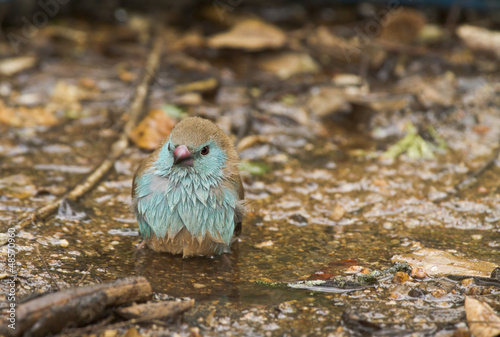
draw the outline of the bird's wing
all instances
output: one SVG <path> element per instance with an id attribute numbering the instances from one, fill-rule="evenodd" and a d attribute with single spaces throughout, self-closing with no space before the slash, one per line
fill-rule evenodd
<path id="1" fill-rule="evenodd" d="M 145 238 L 150 237 L 152 234 L 151 228 L 145 219 L 140 214 L 136 213 L 137 215 L 137 216 L 139 227 L 140 232 L 144 239 Z"/>

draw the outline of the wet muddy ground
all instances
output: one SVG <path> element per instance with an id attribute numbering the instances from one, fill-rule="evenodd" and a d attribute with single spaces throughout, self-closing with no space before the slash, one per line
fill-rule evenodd
<path id="1" fill-rule="evenodd" d="M 157 299 L 194 297 L 197 306 L 178 321 L 136 327 L 141 335 L 160 336 L 176 333 L 186 336 L 252 335 L 256 336 L 301 335 L 430 335 L 447 336 L 458 330 L 467 330 L 463 303 L 465 294 L 473 295 L 500 311 L 500 288 L 471 285 L 436 276 L 398 282 L 390 276 L 377 285 L 350 292 L 316 292 L 285 287 L 280 283 L 345 275 L 350 263 L 372 270 L 390 267 L 393 255 L 409 253 L 423 247 L 442 250 L 470 261 L 500 262 L 500 184 L 498 159 L 471 185 L 457 192 L 456 185 L 490 159 L 500 139 L 500 94 L 498 64 L 490 58 L 470 58 L 467 65 L 442 60 L 467 52 L 457 40 L 455 49 L 442 47 L 444 57 L 387 55 L 384 64 L 403 62 L 404 74 L 386 81 L 380 79 L 383 66 L 364 77 L 339 77 L 353 64 L 337 65 L 321 72 L 307 70 L 284 80 L 270 69 L 253 72 L 249 65 L 268 55 L 264 52 L 249 53 L 238 50 L 208 50 L 189 39 L 201 38 L 199 26 L 182 35 L 176 27 L 166 28 L 166 53 L 151 93 L 150 109 L 168 110 L 173 103 L 184 114 L 206 116 L 237 136 L 245 119 L 251 126 L 239 139 L 248 209 L 241 236 L 231 253 L 220 257 L 184 259 L 137 248 L 141 240 L 130 204 L 131 181 L 136 167 L 149 153 L 133 144 L 98 187 L 75 204 L 66 202 L 57 214 L 16 232 L 18 297 L 73 286 L 103 282 L 131 275 L 143 275 L 152 283 Z M 122 116 L 143 66 L 147 48 L 137 31 L 102 25 L 102 33 L 90 35 L 86 23 L 63 22 L 40 31 L 40 39 L 22 53 L 37 56 L 36 67 L 0 81 L 2 99 L 0 151 L 0 217 L 2 233 L 14 227 L 20 216 L 61 196 L 86 176 L 109 152 L 109 147 L 123 124 Z M 410 122 L 432 147 L 432 158 L 412 159 L 409 151 L 395 158 L 385 152 L 408 133 Z M 347 108 L 315 114 L 311 107 L 332 106 L 331 93 L 311 103 L 331 81 L 338 95 L 351 95 L 340 104 Z M 200 90 L 175 90 L 175 86 L 214 77 L 218 85 Z M 75 23 L 74 29 L 87 37 L 83 43 L 59 32 Z M 300 29 L 287 32 L 289 41 L 304 41 Z M 428 130 L 435 130 L 439 137 L 424 136 Z M 439 101 L 451 91 L 449 104 Z M 0 256 L 6 261 L 5 245 Z M 17 107 L 11 116 L 7 107 Z M 5 304 L 5 290 L 0 297 Z"/>

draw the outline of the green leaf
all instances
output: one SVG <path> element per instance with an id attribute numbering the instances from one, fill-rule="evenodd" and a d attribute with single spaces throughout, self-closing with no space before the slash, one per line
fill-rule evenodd
<path id="1" fill-rule="evenodd" d="M 162 112 L 163 111 L 172 118 L 175 119 L 181 119 L 185 117 L 186 117 L 187 113 L 179 107 L 175 105 L 170 104 L 166 104 L 161 107 Z"/>
<path id="2" fill-rule="evenodd" d="M 249 174 L 254 175 L 263 175 L 268 172 L 269 172 L 270 168 L 271 167 L 267 164 L 263 162 L 252 162 L 244 161 L 240 163 L 239 168 L 242 171 L 248 172 Z"/>
<path id="3" fill-rule="evenodd" d="M 406 136 L 390 147 L 383 155 L 385 157 L 395 158 L 406 152 L 410 159 L 434 159 L 436 150 L 446 148 L 446 142 L 439 136 L 434 128 L 430 127 L 428 131 L 437 144 L 427 141 L 420 136 L 416 127 L 411 123 L 406 125 L 407 132 Z"/>

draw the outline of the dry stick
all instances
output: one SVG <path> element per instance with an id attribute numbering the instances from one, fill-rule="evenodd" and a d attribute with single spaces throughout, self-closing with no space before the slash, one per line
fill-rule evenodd
<path id="1" fill-rule="evenodd" d="M 91 265 L 79 281 L 76 286 L 76 287 L 80 286 L 80 285 L 85 279 L 88 274 L 90 274 L 91 270 L 93 269 L 94 265 Z"/>
<path id="2" fill-rule="evenodd" d="M 161 324 L 165 322 L 158 321 L 158 314 L 149 312 L 145 314 L 144 312 L 145 316 L 137 317 L 121 322 L 109 325 L 96 324 L 96 325 L 79 328 L 72 329 L 67 331 L 69 335 L 73 336 L 76 335 L 82 335 L 88 333 L 97 333 L 105 329 L 108 330 L 116 329 L 139 323 L 150 323 Z M 189 310 L 194 307 L 195 301 L 193 300 L 187 300 L 189 301 L 173 302 L 177 305 L 163 313 L 162 319 L 170 318 L 183 313 Z M 165 302 L 158 303 L 153 303 L 147 304 L 144 306 L 153 306 L 158 305 L 165 304 Z"/>
<path id="3" fill-rule="evenodd" d="M 138 85 L 129 112 L 129 118 L 120 136 L 111 146 L 111 152 L 107 158 L 103 160 L 99 166 L 81 183 L 74 187 L 69 193 L 53 202 L 37 209 L 32 213 L 27 215 L 17 224 L 21 229 L 33 223 L 38 220 L 42 220 L 57 210 L 63 200 L 66 198 L 73 201 L 77 200 L 91 190 L 113 166 L 114 162 L 121 156 L 129 144 L 128 135 L 139 121 L 145 103 L 148 95 L 148 90 L 160 61 L 162 41 L 162 35 L 160 29 L 157 29 L 151 50 L 150 50 L 145 67 L 145 71 L 141 81 Z"/>
<path id="4" fill-rule="evenodd" d="M 138 301 L 144 301 L 152 297 L 152 289 L 150 283 L 143 277 L 131 277 L 104 284 L 98 284 L 84 287 L 70 288 L 42 296 L 21 304 L 17 307 L 16 324 L 16 330 L 7 329 L 6 321 L 0 322 L 0 336 L 20 336 L 26 331 L 31 330 L 33 334 L 46 335 L 50 332 L 55 333 L 64 328 L 69 320 L 80 324 L 93 317 L 98 316 L 105 312 L 105 309 Z M 84 313 L 83 306 L 87 306 Z"/>

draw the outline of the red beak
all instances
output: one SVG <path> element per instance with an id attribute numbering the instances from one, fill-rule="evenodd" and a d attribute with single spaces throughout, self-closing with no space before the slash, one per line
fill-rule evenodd
<path id="1" fill-rule="evenodd" d="M 173 152 L 174 158 L 174 164 L 177 165 L 193 166 L 193 157 L 191 153 L 185 145 L 178 145 L 174 150 L 174 154 Z"/>

